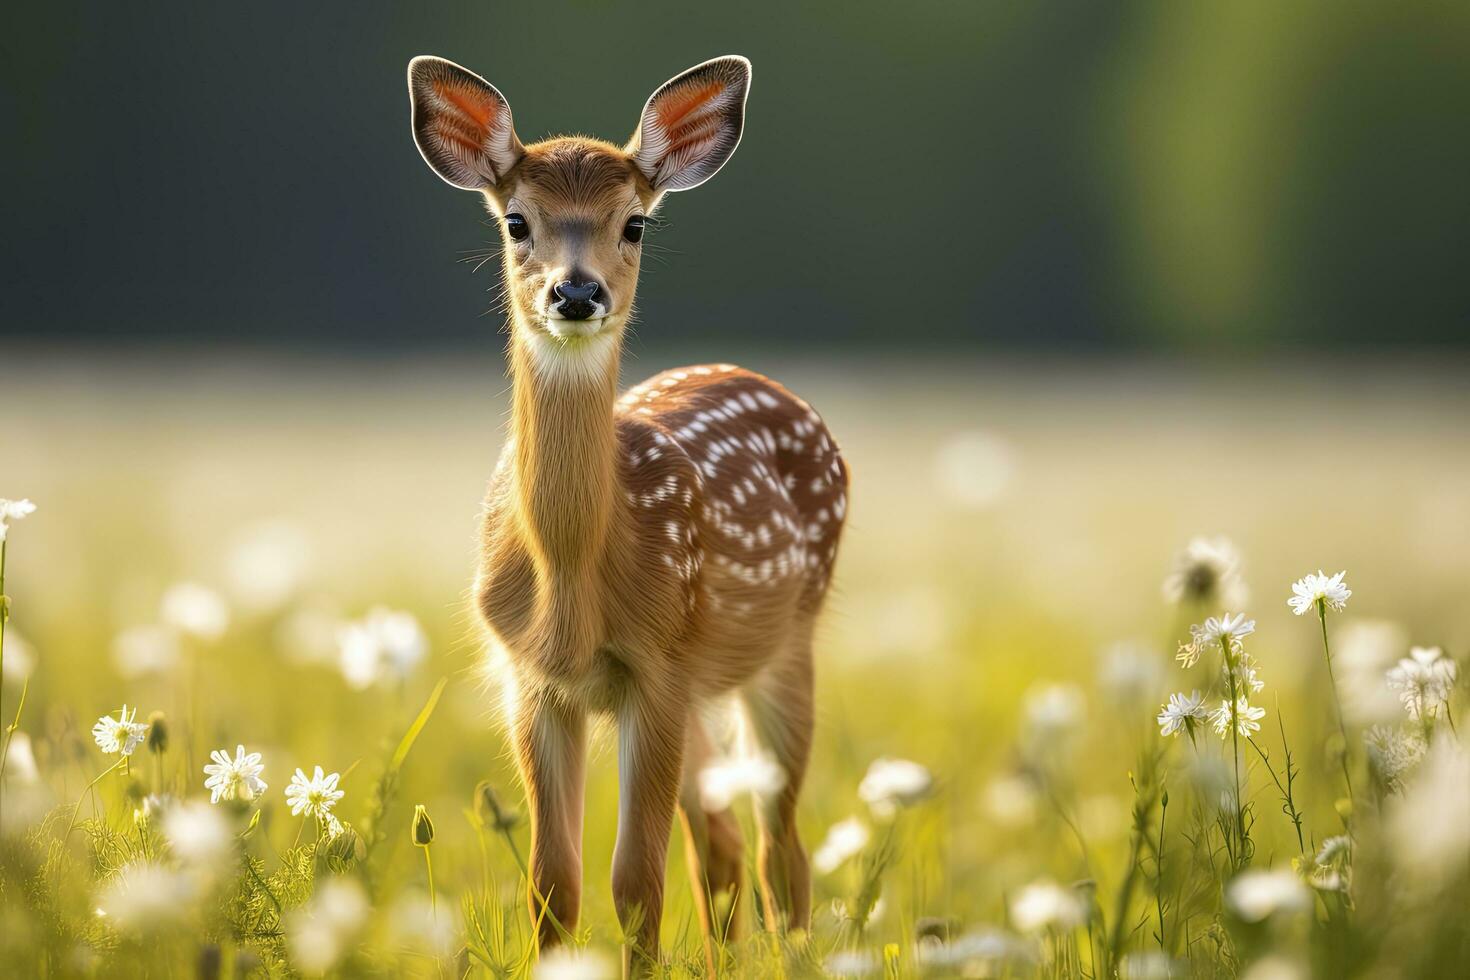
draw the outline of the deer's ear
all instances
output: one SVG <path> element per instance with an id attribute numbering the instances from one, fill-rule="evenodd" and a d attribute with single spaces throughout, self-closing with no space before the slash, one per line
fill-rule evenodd
<path id="1" fill-rule="evenodd" d="M 445 59 L 420 55 L 409 62 L 408 77 L 414 139 L 424 159 L 441 178 L 457 188 L 480 191 L 496 184 L 521 157 L 523 148 L 513 129 L 511 110 L 504 96 L 483 78 Z"/>
<path id="2" fill-rule="evenodd" d="M 725 56 L 697 65 L 665 83 L 650 97 L 642 113 L 638 130 L 626 148 L 655 191 L 679 191 L 698 186 L 716 173 L 731 156 L 740 140 L 751 75 L 751 63 L 741 56 Z"/>

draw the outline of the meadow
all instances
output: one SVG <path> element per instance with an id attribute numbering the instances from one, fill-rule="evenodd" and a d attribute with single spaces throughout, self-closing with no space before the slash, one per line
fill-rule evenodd
<path id="1" fill-rule="evenodd" d="M 1470 396 L 1454 363 L 1335 360 L 1303 352 L 1260 363 L 932 358 L 830 361 L 753 352 L 739 360 L 798 389 L 825 415 L 853 471 L 852 515 L 818 649 L 818 738 L 799 819 L 815 864 L 816 915 L 809 935 L 776 940 L 761 930 L 748 892 L 739 908 L 740 933 L 716 951 L 720 976 L 1409 978 L 1454 975 L 1470 955 L 1470 768 L 1463 740 L 1470 570 Z M 523 801 L 480 667 L 478 627 L 467 605 L 479 501 L 500 444 L 506 385 L 498 358 L 269 361 L 259 356 L 76 359 L 23 350 L 0 359 L 0 495 L 34 502 L 9 517 L 3 564 L 6 758 L 0 802 L 0 969 L 8 976 L 615 976 L 621 939 L 606 879 L 616 830 L 616 755 L 603 733 L 589 765 L 583 920 L 568 952 L 537 961 L 525 906 Z M 670 849 L 663 968 L 673 978 L 708 974 L 678 839 Z M 1319 569 L 1346 584 L 1294 614 L 1292 584 Z M 733 794 L 760 790 L 761 772 L 736 759 L 710 780 Z M 642 352 L 625 367 L 630 380 L 701 354 Z M 214 803 L 204 766 L 223 766 Z M 738 803 L 753 861 L 749 801 Z"/>

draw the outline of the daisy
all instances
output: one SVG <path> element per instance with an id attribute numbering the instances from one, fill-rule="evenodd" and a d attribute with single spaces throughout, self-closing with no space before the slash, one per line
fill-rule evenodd
<path id="1" fill-rule="evenodd" d="M 1191 642 L 1181 646 L 1176 657 L 1185 668 L 1191 667 L 1207 649 L 1227 644 L 1232 654 L 1241 651 L 1241 639 L 1255 631 L 1255 620 L 1246 620 L 1243 613 L 1233 615 L 1227 613 L 1220 617 L 1209 617 L 1201 624 L 1190 626 Z"/>
<path id="2" fill-rule="evenodd" d="M 899 807 L 916 803 L 928 796 L 933 786 L 932 776 L 924 766 L 908 760 L 881 758 L 872 763 L 858 788 L 858 794 L 879 818 L 892 816 Z"/>
<path id="3" fill-rule="evenodd" d="M 1175 604 L 1186 601 L 1203 604 L 1220 603 L 1237 606 L 1246 602 L 1246 590 L 1240 575 L 1241 564 L 1238 552 L 1228 539 L 1221 537 L 1211 539 L 1197 537 L 1191 540 L 1176 560 L 1174 569 L 1162 584 L 1165 600 Z"/>
<path id="4" fill-rule="evenodd" d="M 210 754 L 214 762 L 202 768 L 209 777 L 204 786 L 212 792 L 211 803 L 218 803 L 222 800 L 252 800 L 267 789 L 267 785 L 260 777 L 264 767 L 261 761 L 261 754 L 257 752 L 246 754 L 243 745 L 238 745 L 235 757 L 231 759 L 226 750 L 215 750 Z"/>
<path id="5" fill-rule="evenodd" d="M 136 722 L 136 708 L 130 712 L 124 704 L 117 719 L 105 715 L 97 721 L 92 730 L 92 736 L 103 753 L 130 756 L 146 738 L 148 729 L 146 724 Z"/>
<path id="6" fill-rule="evenodd" d="M 1389 688 L 1400 692 L 1400 697 L 1410 717 L 1417 720 L 1427 716 L 1433 717 L 1448 701 L 1458 673 L 1457 663 L 1443 656 L 1441 648 L 1412 647 L 1408 658 L 1401 659 L 1396 666 L 1387 671 L 1386 677 Z"/>
<path id="7" fill-rule="evenodd" d="M 1250 693 L 1259 693 L 1264 687 L 1264 682 L 1259 678 L 1256 663 L 1250 655 L 1242 652 L 1234 666 L 1235 679 L 1241 691 L 1248 689 Z M 1231 667 L 1226 665 L 1226 684 L 1229 685 Z"/>
<path id="8" fill-rule="evenodd" d="M 1425 741 L 1416 732 L 1406 732 L 1395 726 L 1375 725 L 1364 736 L 1364 742 L 1372 769 L 1383 785 L 1391 792 L 1401 791 L 1404 787 L 1407 776 L 1419 765 L 1426 753 L 1427 747 Z"/>
<path id="9" fill-rule="evenodd" d="M 344 792 L 337 789 L 340 773 L 325 775 L 322 767 L 317 765 L 312 776 L 308 778 L 302 769 L 298 768 L 285 792 L 293 816 L 308 814 L 325 821 L 338 800 L 344 796 Z"/>
<path id="10" fill-rule="evenodd" d="M 401 680 L 409 675 L 428 653 L 428 638 L 418 620 L 411 613 L 375 606 L 362 620 L 344 624 L 338 632 L 339 664 L 344 677 L 353 688 L 363 690 L 376 682 Z"/>
<path id="11" fill-rule="evenodd" d="M 701 805 L 706 812 L 717 812 L 728 808 L 735 799 L 748 793 L 760 799 L 771 799 L 785 787 L 787 780 L 786 772 L 776 761 L 767 755 L 762 754 L 753 756 L 719 759 L 712 762 L 699 772 L 699 782 Z"/>
<path id="12" fill-rule="evenodd" d="M 823 841 L 812 854 L 812 865 L 819 873 L 826 874 L 830 873 L 861 851 L 868 844 L 871 835 L 867 826 L 855 817 L 849 817 L 831 827 Z"/>
<path id="13" fill-rule="evenodd" d="M 1265 709 L 1250 706 L 1246 698 L 1242 697 L 1236 701 L 1234 716 L 1237 732 L 1247 738 L 1251 738 L 1253 733 L 1260 730 L 1259 720 L 1265 716 Z M 1227 699 L 1211 715 L 1210 720 L 1217 734 L 1223 738 L 1229 733 L 1232 721 L 1231 703 Z"/>
<path id="14" fill-rule="evenodd" d="M 1010 904 L 1011 921 L 1019 931 L 1030 933 L 1052 928 L 1065 932 L 1081 925 L 1087 919 L 1087 906 L 1075 890 L 1044 880 L 1029 884 L 1016 893 Z"/>
<path id="15" fill-rule="evenodd" d="M 208 641 L 218 640 L 228 628 L 230 617 L 228 606 L 218 593 L 202 585 L 192 582 L 180 582 L 169 588 L 161 599 L 160 618 L 167 625 L 184 634 Z"/>
<path id="16" fill-rule="evenodd" d="M 18 520 L 28 516 L 35 511 L 36 507 L 29 499 L 12 500 L 0 497 L 0 541 L 5 541 L 8 528 L 8 522 Z"/>
<path id="17" fill-rule="evenodd" d="M 1296 615 L 1303 615 L 1315 608 L 1320 601 L 1326 609 L 1341 610 L 1352 593 L 1344 583 L 1345 570 L 1329 577 L 1320 571 L 1314 574 L 1309 574 L 1292 585 L 1293 596 L 1287 601 Z"/>
<path id="18" fill-rule="evenodd" d="M 1243 872 L 1230 882 L 1226 890 L 1226 902 L 1240 919 L 1249 922 L 1259 922 L 1279 913 L 1307 912 L 1311 910 L 1312 899 L 1299 877 L 1290 870 L 1252 870 Z"/>
<path id="19" fill-rule="evenodd" d="M 1203 697 L 1197 689 L 1189 694 L 1177 693 L 1170 695 L 1169 701 L 1157 718 L 1163 736 L 1177 736 L 1182 731 L 1192 735 L 1196 724 L 1203 723 L 1208 715 L 1203 705 Z"/>

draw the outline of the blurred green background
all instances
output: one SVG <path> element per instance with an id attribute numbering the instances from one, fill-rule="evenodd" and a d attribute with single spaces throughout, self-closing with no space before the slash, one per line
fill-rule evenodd
<path id="1" fill-rule="evenodd" d="M 278 345 L 291 348 L 449 348 L 480 342 L 499 324 L 474 314 L 488 307 L 494 263 L 475 275 L 454 260 L 494 236 L 473 196 L 449 191 L 425 169 L 408 135 L 404 66 L 411 55 L 434 52 L 474 68 L 506 92 L 524 140 L 572 130 L 625 139 L 653 87 L 688 65 L 719 53 L 746 53 L 756 65 L 745 143 L 716 183 L 669 201 L 654 242 L 673 251 L 649 267 L 640 296 L 646 345 L 738 338 L 758 343 L 949 349 L 956 345 L 1233 347 L 1265 344 L 1464 345 L 1470 301 L 1470 126 L 1470 6 L 1462 3 L 1245 3 L 813 2 L 689 3 L 193 4 L 173 0 L 142 5 L 58 2 L 15 6 L 0 38 L 7 225 L 0 254 L 0 333 L 11 341 Z"/>

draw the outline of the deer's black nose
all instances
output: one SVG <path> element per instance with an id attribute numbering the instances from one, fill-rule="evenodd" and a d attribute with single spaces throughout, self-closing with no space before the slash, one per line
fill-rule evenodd
<path id="1" fill-rule="evenodd" d="M 551 290 L 556 300 L 552 305 L 564 318 L 575 320 L 584 320 L 593 316 L 597 311 L 597 305 L 602 302 L 603 291 L 599 283 L 575 275 L 571 278 L 555 284 Z"/>

